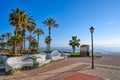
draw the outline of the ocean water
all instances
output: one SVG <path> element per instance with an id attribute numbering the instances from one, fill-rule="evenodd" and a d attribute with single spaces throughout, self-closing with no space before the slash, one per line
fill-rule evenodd
<path id="1" fill-rule="evenodd" d="M 103 54 L 107 54 L 120 55 L 120 47 L 94 47 L 93 49 L 94 53 L 99 54 L 97 53 Z M 51 47 L 51 50 L 56 50 L 68 52 L 72 52 L 72 48 L 70 47 Z M 41 50 L 45 50 L 47 49 L 43 47 L 41 48 L 39 49 Z M 80 48 L 76 48 L 77 53 L 79 50 L 80 52 Z M 90 51 L 91 51 L 91 50 L 90 49 Z"/>
<path id="2" fill-rule="evenodd" d="M 120 55 L 120 47 L 95 47 L 94 49 L 94 53 L 109 54 L 116 55 Z"/>

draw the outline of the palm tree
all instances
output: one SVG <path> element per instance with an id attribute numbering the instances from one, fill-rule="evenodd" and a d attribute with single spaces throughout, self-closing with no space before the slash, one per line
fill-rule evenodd
<path id="1" fill-rule="evenodd" d="M 39 42 L 40 38 L 39 40 L 40 36 L 40 35 L 44 34 L 43 30 L 39 28 L 38 27 L 35 31 L 36 35 L 37 33 L 38 39 L 38 45 L 39 47 Z M 37 48 L 38 50 L 38 47 Z"/>
<path id="2" fill-rule="evenodd" d="M 26 31 L 28 25 L 29 27 L 29 24 L 34 23 L 31 15 L 30 17 L 25 13 L 22 17 L 22 23 L 23 31 L 23 35 L 24 39 L 23 37 L 24 41 L 24 51 L 25 49 L 25 37 L 26 33 L 25 35 Z"/>
<path id="3" fill-rule="evenodd" d="M 36 26 L 37 25 L 33 22 L 32 22 L 27 25 L 27 29 L 30 33 L 29 38 L 28 36 L 29 42 L 29 51 L 30 49 L 30 44 L 33 38 L 32 37 L 33 31 L 35 30 Z"/>
<path id="4" fill-rule="evenodd" d="M 17 53 L 16 43 L 17 33 L 19 29 L 20 25 L 21 27 L 22 21 L 22 16 L 24 13 L 24 11 L 19 9 L 20 8 L 16 8 L 16 10 L 12 9 L 12 11 L 9 16 L 9 20 L 11 25 L 15 27 L 14 35 L 15 35 L 14 48 L 13 52 L 14 50 L 13 54 L 14 52 L 14 54 Z"/>
<path id="5" fill-rule="evenodd" d="M 1 37 L 2 39 L 2 43 L 6 37 L 6 34 L 2 34 Z"/>
<path id="6" fill-rule="evenodd" d="M 42 24 L 43 22 L 44 26 L 48 26 L 49 34 L 48 36 L 50 37 L 51 40 L 51 28 L 53 27 L 57 28 L 58 26 L 59 25 L 55 23 L 57 22 L 53 19 L 55 18 L 48 18 L 48 19 L 43 21 Z M 50 43 L 48 44 L 49 48 L 48 46 L 48 51 L 50 51 Z"/>
<path id="7" fill-rule="evenodd" d="M 15 38 L 16 37 L 12 36 L 11 37 L 7 42 L 8 46 L 12 47 L 13 49 L 14 47 L 14 42 Z"/>
<path id="8" fill-rule="evenodd" d="M 37 39 L 33 39 L 30 44 L 31 50 L 32 52 L 36 52 L 37 51 L 38 43 L 36 40 Z"/>
<path id="9" fill-rule="evenodd" d="M 79 44 L 80 40 L 81 39 L 77 39 L 77 36 L 72 36 L 72 40 L 69 41 L 69 45 L 72 46 L 73 52 L 74 54 L 75 50 L 75 47 L 79 47 L 80 43 Z"/>
<path id="10" fill-rule="evenodd" d="M 1 42 L 0 43 L 1 48 L 4 49 L 6 46 L 7 45 L 5 41 L 4 43 L 5 37 L 6 39 L 6 34 L 2 34 L 0 37 Z"/>
<path id="11" fill-rule="evenodd" d="M 5 49 L 6 45 L 7 46 L 6 42 L 1 42 L 0 45 L 2 49 Z"/>
<path id="12" fill-rule="evenodd" d="M 3 42 L 3 39 L 0 35 L 0 41 Z"/>
<path id="13" fill-rule="evenodd" d="M 16 37 L 12 36 L 7 42 L 10 47 L 14 48 L 14 42 L 16 38 L 16 45 L 18 51 L 18 48 L 22 45 L 23 41 L 22 35 L 21 37 L 14 38 Z"/>
<path id="14" fill-rule="evenodd" d="M 49 46 L 48 46 L 50 43 L 52 39 L 48 36 L 45 38 L 46 48 L 47 52 L 49 50 Z"/>

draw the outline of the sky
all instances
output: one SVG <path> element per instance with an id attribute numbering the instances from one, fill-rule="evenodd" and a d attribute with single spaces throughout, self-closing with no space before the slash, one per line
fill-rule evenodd
<path id="1" fill-rule="evenodd" d="M 46 45 L 44 41 L 46 36 L 48 35 L 48 27 L 44 26 L 44 24 L 42 24 L 43 21 L 50 17 L 54 18 L 59 25 L 59 27 L 57 28 L 52 28 L 51 33 L 52 40 L 51 45 L 51 47 L 70 47 L 69 44 L 69 39 L 70 41 L 72 36 L 78 36 L 76 37 L 80 39 L 80 44 L 86 44 L 90 45 L 91 43 L 91 34 L 89 30 L 89 29 L 92 25 L 95 29 L 93 34 L 94 42 L 94 46 L 97 47 L 120 47 L 120 4 L 120 0 L 0 0 L 0 35 L 4 33 L 9 32 L 13 33 L 15 27 L 10 25 L 9 20 L 9 15 L 12 11 L 10 10 L 13 9 L 19 8 L 25 11 L 26 11 L 26 13 L 33 17 L 34 20 L 37 25 L 37 27 L 43 29 L 43 30 L 45 34 L 40 36 L 40 45 L 41 47 L 45 47 Z"/>

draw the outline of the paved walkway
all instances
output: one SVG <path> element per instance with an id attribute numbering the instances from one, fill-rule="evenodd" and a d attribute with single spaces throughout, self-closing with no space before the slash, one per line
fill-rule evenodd
<path id="1" fill-rule="evenodd" d="M 92 76 L 94 77 L 99 76 L 99 79 L 94 79 L 96 80 L 103 79 L 116 80 L 120 80 L 120 76 L 119 78 L 120 72 L 120 56 L 104 55 L 103 54 L 103 58 L 95 58 L 95 69 L 91 69 L 91 58 L 86 57 L 74 58 L 68 58 L 62 61 L 54 63 L 55 64 L 51 64 L 43 68 L 41 68 L 33 70 L 24 71 L 17 73 L 13 75 L 5 76 L 0 76 L 0 78 L 3 78 L 5 80 L 63 80 L 67 78 L 68 77 L 70 77 L 70 75 L 73 75 L 77 73 L 82 74 L 89 74 L 87 75 Z"/>

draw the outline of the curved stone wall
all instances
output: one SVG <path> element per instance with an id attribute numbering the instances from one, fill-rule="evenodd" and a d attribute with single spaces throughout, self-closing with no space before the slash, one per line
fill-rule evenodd
<path id="1" fill-rule="evenodd" d="M 61 53 L 60 53 L 56 50 L 51 53 L 46 53 L 45 55 L 39 54 L 31 54 L 33 55 L 29 54 L 31 55 L 27 55 L 16 57 L 11 57 L 6 60 L 5 64 L 5 68 L 6 72 L 7 72 L 15 68 L 20 68 L 28 66 L 33 66 L 35 63 L 36 62 L 40 65 L 38 66 L 42 66 L 44 64 L 48 63 L 52 60 L 56 60 L 64 58 L 65 57 L 61 57 Z M 46 59 L 47 56 L 48 56 L 50 57 Z"/>

